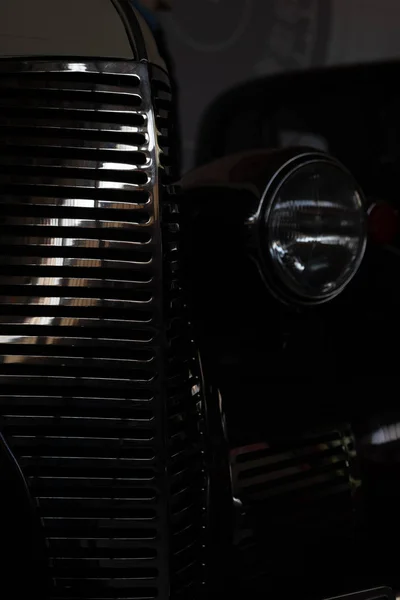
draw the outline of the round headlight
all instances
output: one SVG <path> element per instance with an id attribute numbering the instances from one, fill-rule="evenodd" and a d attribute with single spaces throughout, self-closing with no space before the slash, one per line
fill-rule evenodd
<path id="1" fill-rule="evenodd" d="M 366 218 L 362 193 L 352 176 L 341 164 L 328 157 L 321 156 L 312 158 L 303 155 L 303 160 L 291 162 L 291 166 L 284 168 L 267 190 L 264 199 L 265 210 L 263 214 L 262 235 L 271 267 L 284 294 L 308 302 L 322 302 L 338 294 L 349 282 L 358 270 L 364 254 L 366 242 Z"/>

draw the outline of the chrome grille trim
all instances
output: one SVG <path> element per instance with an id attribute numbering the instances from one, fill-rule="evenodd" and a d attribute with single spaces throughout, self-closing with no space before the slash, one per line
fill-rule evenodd
<path id="1" fill-rule="evenodd" d="M 209 497 L 210 481 L 206 458 L 204 387 L 197 351 L 192 338 L 182 286 L 181 207 L 181 196 L 179 190 L 170 187 L 168 196 L 162 207 L 162 227 L 165 262 L 165 297 L 167 301 L 165 314 L 169 324 L 168 339 L 169 345 L 167 370 L 168 400 L 167 408 L 170 485 L 171 563 L 171 599 L 181 600 L 207 597 L 215 591 L 207 585 L 207 537 L 209 526 Z M 176 135 L 171 126 L 172 94 L 168 79 L 162 70 L 153 66 L 151 70 L 151 78 L 160 153 L 160 174 L 162 181 L 168 184 L 177 180 L 175 155 L 177 150 L 174 144 Z"/>
<path id="2" fill-rule="evenodd" d="M 355 445 L 354 436 L 349 427 L 341 429 L 329 431 L 288 440 L 277 445 L 261 443 L 246 447 L 234 449 L 231 454 L 234 490 L 236 496 L 256 500 L 278 497 L 282 498 L 287 494 L 301 494 L 310 488 L 312 500 L 328 495 L 344 492 L 350 496 L 353 485 L 349 463 L 355 458 Z"/>
<path id="3" fill-rule="evenodd" d="M 305 565 L 324 564 L 329 565 L 331 557 L 341 550 L 344 556 L 355 540 L 360 481 L 354 434 L 349 424 L 341 424 L 337 427 L 325 428 L 305 433 L 285 434 L 273 440 L 235 448 L 231 452 L 231 464 L 234 494 L 240 501 L 241 513 L 235 534 L 236 558 L 243 568 L 243 582 L 257 582 L 264 576 L 269 585 L 274 578 L 282 577 L 283 573 L 298 577 L 303 570 L 302 576 L 310 577 Z M 301 547 L 302 556 L 295 558 Z"/>
<path id="4" fill-rule="evenodd" d="M 47 540 L 54 598 L 70 599 L 161 598 L 169 595 L 169 534 L 166 419 L 164 296 L 158 171 L 159 151 L 147 65 L 131 63 L 11 62 L 0 62 L 0 406 L 2 415 L 0 423 L 30 485 L 39 510 Z"/>

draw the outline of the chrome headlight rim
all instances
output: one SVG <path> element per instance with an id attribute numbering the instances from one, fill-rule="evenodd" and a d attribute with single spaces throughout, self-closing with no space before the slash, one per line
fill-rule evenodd
<path id="1" fill-rule="evenodd" d="M 257 252 L 256 261 L 265 283 L 271 295 L 286 305 L 303 306 L 313 306 L 323 304 L 330 301 L 342 293 L 357 273 L 363 261 L 367 243 L 367 225 L 366 202 L 364 194 L 351 172 L 338 160 L 324 152 L 298 148 L 277 152 L 268 182 L 261 196 L 258 211 L 252 220 L 255 227 L 255 244 Z M 330 292 L 317 296 L 297 293 L 286 284 L 270 252 L 268 223 L 278 194 L 285 185 L 296 173 L 313 164 L 328 165 L 337 169 L 351 181 L 360 199 L 361 234 L 357 257 L 354 262 L 352 271 L 343 283 Z"/>

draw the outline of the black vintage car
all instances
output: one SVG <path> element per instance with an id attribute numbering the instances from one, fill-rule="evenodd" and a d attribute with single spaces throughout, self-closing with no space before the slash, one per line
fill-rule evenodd
<path id="1" fill-rule="evenodd" d="M 310 147 L 246 150 L 210 163 L 179 180 L 173 95 L 167 69 L 148 28 L 129 0 L 2 1 L 0 21 L 9 34 L 0 39 L 0 524 L 2 547 L 1 591 L 3 598 L 168 600 L 279 595 L 321 599 L 354 592 L 362 599 L 390 597 L 397 584 L 394 554 L 389 552 L 390 536 L 376 517 L 371 467 L 363 484 L 363 462 L 357 459 L 358 446 L 370 460 L 385 438 L 385 430 L 360 429 L 348 395 L 332 375 L 329 359 L 339 352 L 319 332 L 346 327 L 349 314 L 357 314 L 357 276 L 367 244 L 365 195 L 346 167 L 323 151 Z"/>

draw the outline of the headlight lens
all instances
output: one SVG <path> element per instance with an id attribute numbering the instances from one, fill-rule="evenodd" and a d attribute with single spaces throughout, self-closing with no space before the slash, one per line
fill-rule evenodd
<path id="1" fill-rule="evenodd" d="M 297 298 L 311 301 L 321 301 L 332 298 L 347 285 L 356 272 L 361 262 L 365 249 L 366 237 L 365 216 L 362 193 L 352 177 L 340 164 L 330 160 L 315 159 L 293 168 L 275 188 L 271 199 L 264 214 L 264 225 L 267 231 L 267 248 L 275 274 L 286 291 Z"/>

